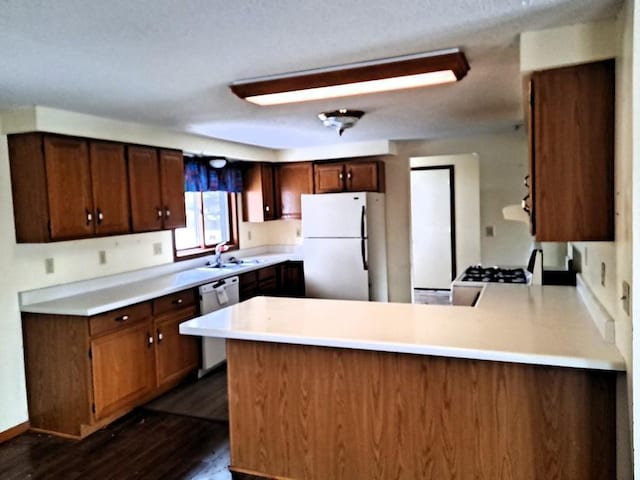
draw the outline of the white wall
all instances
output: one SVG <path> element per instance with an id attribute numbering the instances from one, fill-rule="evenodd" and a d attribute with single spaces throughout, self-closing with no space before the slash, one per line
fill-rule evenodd
<path id="1" fill-rule="evenodd" d="M 444 155 L 410 158 L 410 168 L 427 166 L 454 165 L 455 209 L 456 251 L 457 276 L 468 266 L 481 263 L 480 202 L 480 162 L 477 154 Z"/>
<path id="2" fill-rule="evenodd" d="M 0 432 L 27 421 L 28 417 L 25 386 L 20 315 L 17 292 L 119 273 L 173 262 L 171 233 L 167 231 L 44 244 L 16 244 L 12 205 L 7 142 L 7 135 L 0 135 L 0 264 L 2 268 L 0 276 L 0 368 Z M 232 155 L 236 158 L 258 159 L 262 150 L 255 147 L 238 145 L 197 136 L 165 131 L 160 129 L 37 107 L 7 114 L 0 118 L 0 131 L 25 131 L 39 129 L 61 133 L 174 148 L 181 148 L 187 151 Z M 54 258 L 55 270 L 54 274 L 45 274 L 44 258 Z M 293 223 L 281 228 L 276 228 L 275 241 L 288 234 L 288 228 L 294 228 Z M 99 265 L 98 250 L 105 250 L 108 264 Z M 163 254 L 153 255 L 153 243 L 161 244 Z M 264 160 L 273 160 L 272 150 L 263 150 Z M 265 241 L 259 234 L 258 241 Z M 251 246 L 258 245 L 255 240 Z"/>
<path id="3" fill-rule="evenodd" d="M 532 245 L 532 240 L 525 224 L 502 219 L 502 207 L 509 204 L 519 203 L 526 191 L 522 183 L 528 169 L 528 156 L 527 137 L 522 131 L 510 133 L 493 134 L 434 140 L 397 142 L 397 157 L 385 157 L 386 169 L 387 233 L 388 265 L 390 300 L 398 302 L 410 302 L 411 291 L 410 268 L 410 233 L 409 158 L 438 155 L 453 155 L 472 152 L 478 154 L 480 169 L 480 226 L 494 225 L 495 237 L 481 237 L 481 260 L 484 265 L 525 265 Z"/>

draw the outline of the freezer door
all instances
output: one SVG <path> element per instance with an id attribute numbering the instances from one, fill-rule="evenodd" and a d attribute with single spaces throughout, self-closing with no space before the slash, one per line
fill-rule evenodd
<path id="1" fill-rule="evenodd" d="M 357 300 L 369 300 L 369 276 L 366 267 L 367 241 L 358 239 L 311 239 L 304 240 L 304 269 L 306 297 Z"/>
<path id="2" fill-rule="evenodd" d="M 366 238 L 366 193 L 338 193 L 332 194 L 302 195 L 302 232 L 304 238 L 360 238 L 363 232 Z"/>

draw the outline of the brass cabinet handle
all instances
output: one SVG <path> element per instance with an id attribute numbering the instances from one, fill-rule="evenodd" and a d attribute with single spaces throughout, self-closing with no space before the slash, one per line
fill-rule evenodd
<path id="1" fill-rule="evenodd" d="M 158 328 L 157 333 L 157 341 L 159 345 L 161 343 L 163 339 L 163 335 L 161 331 Z"/>
<path id="2" fill-rule="evenodd" d="M 93 216 L 91 212 L 87 209 L 85 209 L 86 215 L 86 224 L 89 225 L 93 220 Z"/>
<path id="3" fill-rule="evenodd" d="M 147 331 L 147 342 L 148 348 L 151 348 L 154 342 L 154 340 L 153 336 L 149 333 Z"/>
<path id="4" fill-rule="evenodd" d="M 339 180 L 343 180 L 343 176 L 344 177 L 342 172 L 340 172 L 339 175 Z"/>
<path id="5" fill-rule="evenodd" d="M 97 212 L 97 223 L 100 224 L 101 224 L 104 219 L 104 216 L 102 211 L 98 207 Z"/>
<path id="6" fill-rule="evenodd" d="M 123 322 L 128 320 L 129 318 L 130 317 L 126 314 L 116 318 L 115 320 L 118 322 Z"/>
<path id="7" fill-rule="evenodd" d="M 265 207 L 265 211 L 268 212 L 270 211 L 270 208 L 267 204 Z"/>
<path id="8" fill-rule="evenodd" d="M 167 207 L 165 207 L 165 218 L 169 218 L 171 214 L 170 209 Z"/>
<path id="9" fill-rule="evenodd" d="M 352 172 L 350 170 L 347 175 L 347 179 L 350 180 L 351 180 L 352 176 Z"/>
<path id="10" fill-rule="evenodd" d="M 163 215 L 162 209 L 158 208 L 156 208 L 157 212 L 157 215 L 158 219 L 161 219 Z"/>
<path id="11" fill-rule="evenodd" d="M 183 303 L 183 299 L 179 298 L 175 300 L 171 303 L 178 305 L 182 304 Z"/>

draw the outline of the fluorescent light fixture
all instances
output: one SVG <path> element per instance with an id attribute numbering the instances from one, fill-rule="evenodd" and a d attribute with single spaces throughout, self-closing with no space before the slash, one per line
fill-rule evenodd
<path id="1" fill-rule="evenodd" d="M 421 87 L 454 82 L 463 78 L 470 69 L 463 52 L 458 49 L 447 49 L 438 51 L 384 59 L 266 77 L 236 81 L 229 86 L 238 97 L 259 105 L 274 105 L 341 97 Z"/>

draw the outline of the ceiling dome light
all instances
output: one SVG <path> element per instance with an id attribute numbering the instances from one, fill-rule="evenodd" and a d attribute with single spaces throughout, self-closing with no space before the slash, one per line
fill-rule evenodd
<path id="1" fill-rule="evenodd" d="M 345 129 L 353 127 L 364 114 L 366 112 L 359 110 L 339 109 L 339 110 L 328 112 L 322 112 L 318 114 L 318 117 L 326 127 L 335 128 L 341 137 Z"/>

